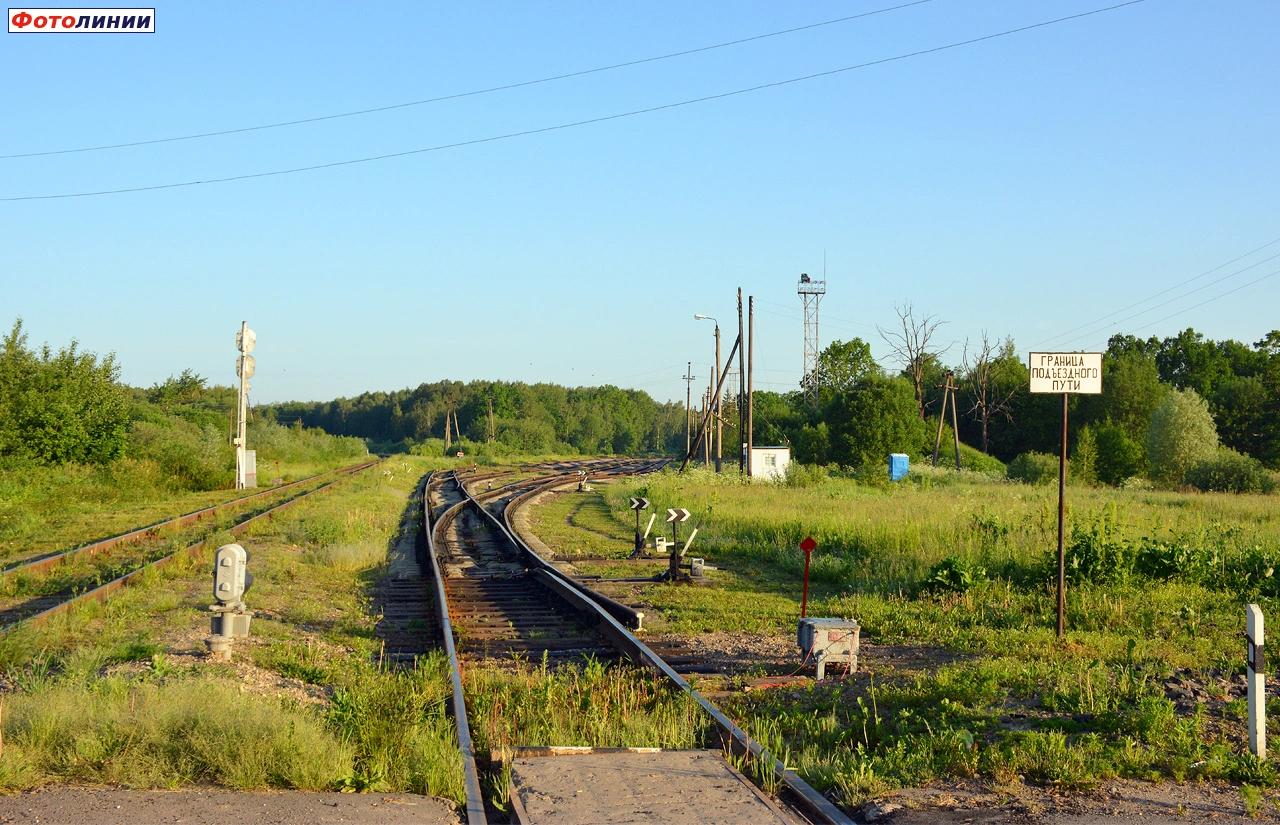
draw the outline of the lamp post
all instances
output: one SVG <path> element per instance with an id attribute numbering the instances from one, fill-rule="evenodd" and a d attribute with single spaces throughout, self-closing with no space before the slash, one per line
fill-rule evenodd
<path id="1" fill-rule="evenodd" d="M 715 458 L 715 468 L 717 473 L 722 472 L 722 437 L 721 394 L 713 389 L 715 396 L 712 400 L 710 410 L 716 421 Z M 715 347 L 715 359 L 712 370 L 712 387 L 717 389 L 721 365 L 720 330 L 717 318 L 703 314 L 694 314 L 694 320 L 712 320 L 715 325 L 714 329 Z"/>

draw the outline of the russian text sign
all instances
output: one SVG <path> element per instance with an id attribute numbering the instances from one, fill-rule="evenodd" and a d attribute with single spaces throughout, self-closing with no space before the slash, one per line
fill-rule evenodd
<path id="1" fill-rule="evenodd" d="M 1029 354 L 1030 388 L 1031 393 L 1072 394 L 1100 394 L 1102 390 L 1102 353 L 1069 352 L 1059 353 L 1034 353 Z"/>

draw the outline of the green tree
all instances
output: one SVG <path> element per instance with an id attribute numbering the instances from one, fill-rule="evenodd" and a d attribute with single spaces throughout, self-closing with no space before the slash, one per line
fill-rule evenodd
<path id="1" fill-rule="evenodd" d="M 1085 426 L 1077 433 L 1075 445 L 1070 457 L 1070 478 L 1076 482 L 1084 484 L 1093 484 L 1097 482 L 1098 447 L 1096 435 L 1093 429 L 1089 426 Z"/>
<path id="2" fill-rule="evenodd" d="M 891 452 L 911 452 L 917 450 L 926 437 L 926 422 L 920 418 L 913 386 L 909 381 L 901 378 L 874 377 L 859 383 L 852 391 L 837 395 L 829 406 L 827 418 L 830 427 L 831 457 L 837 463 L 855 468 L 883 463 Z"/>
<path id="3" fill-rule="evenodd" d="M 1199 462 L 1215 457 L 1219 441 L 1213 417 L 1205 400 L 1193 390 L 1173 390 L 1153 412 L 1147 434 L 1147 457 L 1153 478 L 1169 485 L 1179 484 L 1188 470 Z"/>
<path id="4" fill-rule="evenodd" d="M 124 388 L 118 384 L 118 367 L 112 354 L 100 359 L 90 353 L 81 352 L 75 342 L 55 352 L 46 344 L 37 355 L 26 347 L 27 338 L 18 319 L 0 346 L 0 417 L 6 422 L 0 429 L 0 454 L 21 456 L 51 464 L 73 462 L 104 463 L 121 455 L 125 448 L 129 422 Z"/>
<path id="5" fill-rule="evenodd" d="M 869 344 L 860 338 L 855 337 L 847 341 L 835 341 L 824 349 L 819 355 L 816 369 L 813 375 L 805 376 L 804 382 L 815 382 L 820 391 L 830 391 L 834 393 L 846 392 L 854 388 L 857 383 L 868 377 L 880 374 L 880 367 L 873 358 Z"/>

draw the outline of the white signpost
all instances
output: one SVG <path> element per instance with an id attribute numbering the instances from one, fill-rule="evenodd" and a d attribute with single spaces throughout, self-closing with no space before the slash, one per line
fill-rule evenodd
<path id="1" fill-rule="evenodd" d="M 1029 354 L 1030 392 L 1045 394 L 1062 394 L 1062 426 L 1059 471 L 1058 536 L 1057 550 L 1058 570 L 1057 597 L 1057 637 L 1062 638 L 1065 634 L 1065 563 L 1064 542 L 1065 488 L 1068 435 L 1068 403 L 1070 394 L 1102 394 L 1102 353 L 1068 352 L 1051 353 L 1034 352 Z"/>
<path id="2" fill-rule="evenodd" d="M 1258 604 L 1248 604 L 1247 609 L 1246 640 L 1247 650 L 1246 672 L 1247 684 L 1248 732 L 1250 751 L 1260 759 L 1265 759 L 1267 754 L 1266 741 L 1265 679 L 1266 667 L 1264 652 L 1265 637 L 1264 632 L 1264 617 Z"/>

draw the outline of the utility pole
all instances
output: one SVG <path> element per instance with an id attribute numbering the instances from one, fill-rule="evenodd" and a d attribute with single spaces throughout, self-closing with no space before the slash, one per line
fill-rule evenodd
<path id="1" fill-rule="evenodd" d="M 486 442 L 491 443 L 496 439 L 496 431 L 494 421 L 492 399 L 488 397 L 487 404 L 487 413 Z"/>
<path id="2" fill-rule="evenodd" d="M 691 383 L 694 378 L 691 371 L 691 360 L 687 364 L 686 375 L 682 377 L 686 382 L 687 386 L 686 391 L 686 455 L 690 453 L 692 435 L 691 424 L 692 420 L 691 415 Z"/>
<path id="3" fill-rule="evenodd" d="M 956 412 L 958 401 L 955 396 L 956 387 L 953 382 L 954 373 L 949 370 L 946 374 L 946 381 L 941 387 L 944 392 L 942 405 L 939 415 L 939 422 L 932 459 L 932 465 L 936 467 L 938 462 L 942 431 L 946 417 L 949 400 L 951 409 L 956 466 L 957 471 L 961 469 L 961 461 L 958 434 L 958 424 Z"/>
<path id="4" fill-rule="evenodd" d="M 712 428 L 703 426 L 703 461 L 708 467 L 712 466 Z M 710 418 L 716 414 L 716 408 L 712 403 L 712 388 L 716 383 L 716 379 L 712 379 L 712 385 L 707 387 L 707 394 L 703 400 L 703 417 L 710 424 Z M 712 376 L 716 371 L 716 367 L 712 366 Z"/>
<path id="5" fill-rule="evenodd" d="M 722 453 L 723 429 L 722 402 L 723 394 L 719 388 L 719 380 L 723 366 L 721 362 L 721 339 L 719 326 L 717 322 L 714 329 L 715 343 L 715 354 L 716 366 L 715 375 L 717 383 L 713 403 L 713 413 L 716 419 L 715 454 L 715 470 L 717 474 L 722 473 Z"/>
<path id="6" fill-rule="evenodd" d="M 748 296 L 748 336 L 747 383 L 746 454 L 747 474 L 749 478 L 753 475 L 751 467 L 754 443 L 753 436 L 753 413 L 754 409 L 753 388 L 754 334 L 754 296 Z"/>
<path id="7" fill-rule="evenodd" d="M 738 413 L 738 434 L 739 472 L 740 476 L 745 476 L 746 466 L 745 446 L 746 442 L 745 432 L 746 427 L 745 392 L 746 380 L 744 364 L 745 360 L 743 343 L 744 337 L 743 292 L 740 286 L 737 291 L 738 341 L 738 366 L 739 380 L 737 409 Z"/>
<path id="8" fill-rule="evenodd" d="M 249 466 L 249 452 L 247 448 L 247 408 L 250 379 L 255 373 L 255 359 L 251 354 L 256 345 L 256 335 L 243 320 L 236 338 L 237 347 L 239 354 L 236 365 L 236 371 L 239 378 L 239 386 L 237 408 L 237 427 L 234 442 L 236 449 L 236 489 L 247 489 L 251 480 L 256 487 L 256 466 L 252 473 Z"/>
<path id="9" fill-rule="evenodd" d="M 447 407 L 445 411 L 444 434 L 445 447 L 446 451 L 450 449 L 452 443 L 451 430 L 450 410 Z"/>

